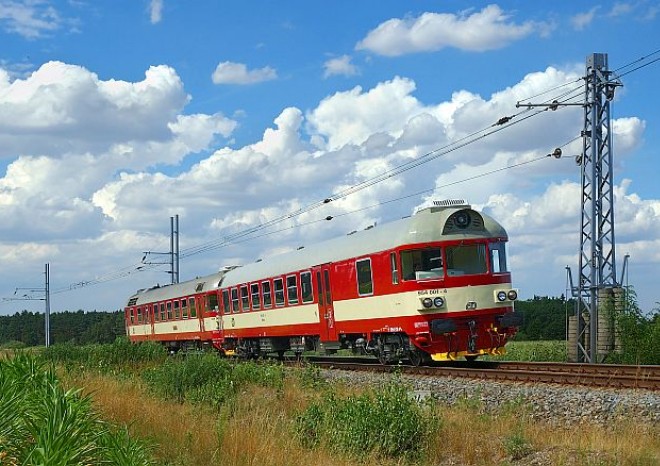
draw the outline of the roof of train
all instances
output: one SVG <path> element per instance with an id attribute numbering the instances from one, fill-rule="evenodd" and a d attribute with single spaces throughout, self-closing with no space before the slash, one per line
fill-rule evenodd
<path id="1" fill-rule="evenodd" d="M 470 210 L 466 204 L 446 207 L 432 207 L 421 210 L 412 216 L 364 230 L 275 256 L 226 271 L 222 271 L 177 284 L 141 290 L 130 298 L 137 298 L 136 305 L 188 295 L 217 288 L 221 278 L 223 287 L 232 286 L 308 268 L 317 265 L 363 256 L 407 244 L 434 242 L 450 239 L 470 239 L 486 237 L 494 237 L 507 238 L 506 232 L 500 224 L 487 215 Z M 469 229 L 452 231 L 451 234 L 443 233 L 447 221 L 451 215 L 462 210 L 474 212 L 483 219 L 483 229 L 476 231 Z"/>

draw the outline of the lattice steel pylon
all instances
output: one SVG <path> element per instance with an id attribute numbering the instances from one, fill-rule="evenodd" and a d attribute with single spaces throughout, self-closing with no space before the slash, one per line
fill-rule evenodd
<path id="1" fill-rule="evenodd" d="M 600 290 L 617 288 L 616 273 L 614 220 L 613 167 L 612 132 L 610 114 L 610 106 L 615 90 L 621 83 L 612 79 L 612 73 L 608 68 L 607 54 L 595 53 L 587 57 L 586 62 L 583 149 L 582 153 L 577 159 L 581 169 L 582 198 L 581 203 L 581 230 L 579 264 L 579 278 L 577 286 L 573 287 L 573 294 L 576 299 L 577 345 L 577 362 L 598 363 L 598 318 Z M 581 317 L 586 315 L 589 319 L 588 333 Z"/>

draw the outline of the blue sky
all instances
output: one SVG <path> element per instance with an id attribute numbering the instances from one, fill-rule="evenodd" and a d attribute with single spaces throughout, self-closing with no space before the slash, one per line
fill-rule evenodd
<path id="1" fill-rule="evenodd" d="M 660 1 L 596 2 L 335 1 L 331 3 L 295 1 L 212 2 L 0 0 L 0 298 L 13 298 L 15 288 L 42 286 L 44 262 L 51 263 L 52 310 L 112 310 L 121 308 L 133 290 L 169 280 L 164 267 L 138 272 L 143 251 L 169 250 L 169 217 L 180 215 L 182 280 L 209 273 L 226 264 L 243 263 L 404 216 L 433 199 L 463 198 L 502 221 L 510 235 L 509 254 L 514 281 L 523 298 L 564 293 L 566 264 L 576 269 L 579 240 L 579 169 L 570 156 L 580 152 L 580 140 L 562 147 L 567 158 L 535 161 L 581 134 L 582 114 L 575 108 L 543 113 L 341 200 L 276 224 L 286 231 L 220 247 L 223 238 L 280 217 L 447 145 L 517 112 L 515 102 L 580 80 L 589 53 L 608 53 L 611 70 L 633 63 L 643 67 L 624 76 L 613 103 L 618 273 L 624 254 L 630 253 L 630 279 L 645 310 L 653 308 L 660 299 L 655 283 L 660 267 L 660 194 L 657 183 L 660 118 L 658 114 L 660 66 Z M 41 301 L 0 300 L 0 314 L 43 309 Z M 208 252 L 192 254 L 200 244 L 213 246 Z M 489 172 L 524 162 L 523 166 L 483 176 Z M 328 215 L 336 217 L 332 222 L 315 222 Z"/>

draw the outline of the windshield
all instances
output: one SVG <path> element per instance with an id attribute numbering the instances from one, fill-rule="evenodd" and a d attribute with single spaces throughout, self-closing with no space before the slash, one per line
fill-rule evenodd
<path id="1" fill-rule="evenodd" d="M 486 248 L 484 244 L 471 244 L 467 245 L 452 246 L 446 248 L 447 276 L 454 276 L 478 274 L 486 273 L 487 269 L 486 258 Z"/>
<path id="2" fill-rule="evenodd" d="M 441 248 L 426 248 L 424 249 L 407 250 L 401 252 L 401 267 L 403 280 L 412 280 L 435 279 L 444 277 Z"/>

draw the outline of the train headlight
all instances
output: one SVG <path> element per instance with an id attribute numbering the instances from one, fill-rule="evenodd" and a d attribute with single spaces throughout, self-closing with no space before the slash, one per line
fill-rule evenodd
<path id="1" fill-rule="evenodd" d="M 466 212 L 460 212 L 455 215 L 454 219 L 454 223 L 458 228 L 463 229 L 467 228 L 470 224 L 471 223 L 471 219 L 470 215 Z"/>
<path id="2" fill-rule="evenodd" d="M 507 296 L 509 300 L 514 301 L 516 300 L 518 296 L 516 290 L 510 290 L 509 292 L 508 290 Z"/>
<path id="3" fill-rule="evenodd" d="M 436 297 L 433 301 L 434 306 L 440 308 L 438 307 L 442 307 L 444 304 L 444 299 L 441 297 Z"/>
<path id="4" fill-rule="evenodd" d="M 501 302 L 505 301 L 507 298 L 507 293 L 504 291 L 499 291 L 497 294 L 497 300 Z"/>
<path id="5" fill-rule="evenodd" d="M 424 298 L 422 301 L 423 306 L 426 308 L 431 308 L 433 305 L 433 300 L 430 298 Z"/>

